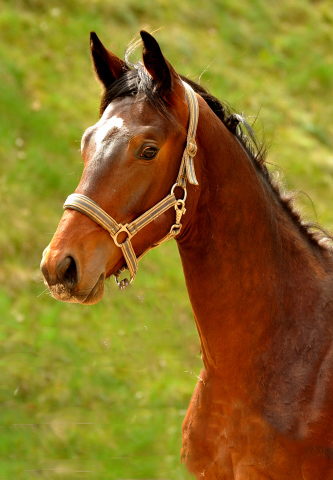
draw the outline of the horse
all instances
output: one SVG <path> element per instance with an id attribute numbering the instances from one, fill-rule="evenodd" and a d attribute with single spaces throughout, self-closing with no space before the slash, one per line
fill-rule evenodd
<path id="1" fill-rule="evenodd" d="M 156 38 L 142 30 L 143 61 L 132 64 L 127 57 L 122 60 L 105 48 L 95 33 L 91 33 L 90 46 L 95 73 L 103 88 L 99 122 L 86 130 L 82 138 L 83 174 L 75 192 L 65 201 L 65 210 L 53 239 L 44 252 L 41 267 L 45 282 L 53 296 L 61 301 L 93 304 L 102 299 L 105 279 L 114 275 L 121 289 L 134 281 L 139 259 L 146 251 L 173 237 L 177 242 L 194 317 L 200 340 L 203 366 L 183 423 L 181 458 L 196 479 L 219 480 L 333 480 L 333 250 L 329 239 L 303 222 L 268 170 L 265 161 L 266 154 L 244 117 L 233 112 L 198 84 L 178 74 L 164 56 Z M 120 280 L 120 273 L 126 266 L 131 278 Z"/>

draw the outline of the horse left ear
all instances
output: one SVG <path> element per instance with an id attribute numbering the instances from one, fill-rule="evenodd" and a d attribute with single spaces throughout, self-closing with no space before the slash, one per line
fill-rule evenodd
<path id="1" fill-rule="evenodd" d="M 161 51 L 159 44 L 152 35 L 145 31 L 141 31 L 140 33 L 143 43 L 143 62 L 146 69 L 153 79 L 160 94 L 165 97 L 169 97 L 171 93 L 175 93 L 177 89 L 177 84 L 181 86 L 182 91 L 184 90 L 179 76 L 168 61 L 166 60 Z"/>

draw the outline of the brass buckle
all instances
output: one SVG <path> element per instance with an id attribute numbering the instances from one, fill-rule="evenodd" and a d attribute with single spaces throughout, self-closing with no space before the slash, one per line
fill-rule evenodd
<path id="1" fill-rule="evenodd" d="M 197 152 L 197 147 L 196 143 L 195 138 L 192 137 L 187 140 L 187 145 L 186 147 L 188 155 L 193 158 L 196 154 Z"/>
<path id="2" fill-rule="evenodd" d="M 171 227 L 169 234 L 169 235 L 176 236 L 179 234 L 182 228 L 182 224 L 173 224 Z"/>
<path id="3" fill-rule="evenodd" d="M 182 217 L 186 212 L 185 204 L 185 200 L 181 199 L 180 200 L 179 199 L 174 207 L 176 212 L 176 224 L 179 225 Z"/>
<path id="4" fill-rule="evenodd" d="M 121 249 L 121 245 L 129 238 L 129 239 L 132 238 L 132 234 L 128 231 L 127 226 L 128 228 L 128 224 L 123 225 L 119 224 L 120 228 L 116 233 L 117 234 L 111 235 L 111 236 L 116 246 L 120 247 Z M 123 233 L 121 232 L 125 232 L 127 234 L 127 238 L 121 243 L 118 242 L 117 238 L 118 234 Z"/>

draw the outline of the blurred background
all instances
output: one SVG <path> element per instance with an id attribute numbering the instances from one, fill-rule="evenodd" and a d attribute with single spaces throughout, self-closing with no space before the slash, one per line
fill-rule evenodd
<path id="1" fill-rule="evenodd" d="M 95 306 L 61 304 L 49 296 L 42 282 L 39 267 L 42 251 L 49 242 L 61 216 L 63 200 L 75 189 L 81 174 L 80 139 L 84 130 L 98 120 L 100 88 L 93 76 L 89 50 L 89 32 L 94 29 L 108 48 L 122 57 L 127 44 L 143 28 L 154 31 L 165 55 L 179 72 L 203 84 L 216 96 L 253 118 L 259 115 L 256 128 L 271 144 L 268 160 L 285 180 L 287 188 L 307 192 L 298 196 L 299 207 L 307 218 L 333 230 L 333 120 L 332 113 L 333 55 L 333 8 L 330 0 L 282 0 L 278 2 L 261 0 L 49 0 L 0 0 L 0 323 L 0 479 L 162 479 L 177 480 L 190 478 L 179 461 L 182 422 L 201 367 L 200 348 L 185 287 L 175 242 L 167 244 L 149 254 L 141 263 L 136 281 L 128 290 L 119 293 L 113 281 L 108 282 L 104 299 Z"/>

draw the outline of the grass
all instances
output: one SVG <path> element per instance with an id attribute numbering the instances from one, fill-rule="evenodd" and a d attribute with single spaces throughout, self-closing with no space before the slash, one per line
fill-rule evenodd
<path id="1" fill-rule="evenodd" d="M 260 116 L 271 144 L 269 159 L 286 176 L 288 188 L 304 190 L 310 196 L 299 195 L 299 203 L 305 215 L 333 229 L 333 201 L 332 106 L 333 58 L 331 46 L 333 16 L 330 1 L 314 2 L 307 0 L 273 2 L 216 0 L 212 2 L 163 0 L 125 0 L 118 2 L 107 0 L 64 0 L 60 3 L 37 0 L 0 1 L 0 105 L 0 188 L 1 202 L 0 259 L 1 363 L 0 404 L 0 478 L 103 479 L 147 478 L 176 480 L 189 478 L 179 460 L 182 421 L 201 367 L 199 345 L 175 245 L 170 243 L 151 253 L 141 264 L 136 282 L 128 291 L 120 292 L 110 282 L 102 302 L 92 307 L 62 304 L 52 299 L 44 290 L 39 271 L 40 254 L 50 240 L 61 215 L 63 199 L 75 189 L 82 170 L 78 144 L 83 130 L 97 120 L 99 88 L 93 77 L 89 56 L 88 33 L 94 29 L 110 49 L 121 56 L 128 41 L 142 28 L 153 30 L 163 27 L 156 35 L 166 55 L 180 72 L 202 82 L 214 94 L 250 116 Z"/>

